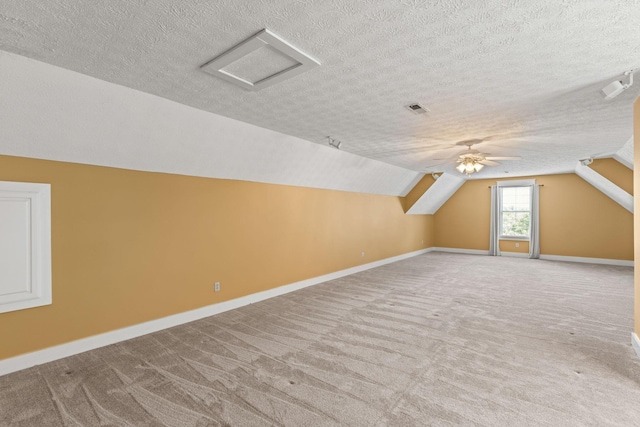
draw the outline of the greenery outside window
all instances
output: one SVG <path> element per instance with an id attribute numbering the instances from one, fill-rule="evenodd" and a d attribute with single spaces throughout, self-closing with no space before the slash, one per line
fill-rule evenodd
<path id="1" fill-rule="evenodd" d="M 529 239 L 530 235 L 530 228 L 531 208 L 530 203 L 531 197 L 530 195 L 531 187 L 527 186 L 515 186 L 511 187 L 501 187 L 500 208 L 500 239 Z"/>

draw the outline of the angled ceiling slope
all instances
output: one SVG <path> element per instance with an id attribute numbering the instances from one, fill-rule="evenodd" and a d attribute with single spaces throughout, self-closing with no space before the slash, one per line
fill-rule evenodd
<path id="1" fill-rule="evenodd" d="M 418 172 L 447 171 L 454 174 L 455 162 L 425 170 L 456 153 L 455 141 L 486 138 L 477 149 L 495 156 L 522 156 L 522 161 L 504 162 L 502 167 L 486 168 L 471 179 L 504 177 L 505 168 L 511 177 L 573 171 L 575 160 L 618 150 L 631 134 L 632 101 L 640 94 L 638 83 L 610 101 L 604 101 L 600 89 L 621 78 L 624 71 L 639 67 L 640 9 L 635 1 L 481 1 L 353 1 L 227 0 L 192 2 L 138 1 L 98 2 L 91 0 L 3 0 L 0 24 L 1 49 L 161 97 L 318 144 L 325 144 L 327 134 L 343 142 L 342 150 Z M 203 72 L 201 66 L 265 27 L 319 60 L 323 65 L 257 92 L 248 91 Z M 414 115 L 404 107 L 417 102 L 430 110 L 427 114 Z M 245 78 L 250 84 L 258 85 L 259 75 Z M 242 78 L 231 65 L 221 68 Z M 40 150 L 44 153 L 50 148 L 43 144 Z"/>
<path id="2" fill-rule="evenodd" d="M 415 203 L 407 210 L 406 214 L 435 214 L 440 207 L 463 185 L 465 180 L 459 176 L 454 175 L 447 173 L 442 173 L 440 176 Z"/>
<path id="3" fill-rule="evenodd" d="M 613 158 L 624 165 L 630 169 L 634 170 L 634 137 L 632 136 L 615 154 L 614 152 Z"/>
<path id="4" fill-rule="evenodd" d="M 332 148 L 193 108 L 168 100 L 0 50 L 0 154 L 158 172 L 299 186 L 365 193 L 405 196 L 421 176 L 416 172 Z"/>
<path id="5" fill-rule="evenodd" d="M 634 196 L 628 193 L 614 183 L 607 179 L 591 168 L 582 164 L 582 162 L 577 162 L 575 166 L 575 173 L 597 189 L 606 195 L 620 205 L 632 213 L 634 212 Z"/>

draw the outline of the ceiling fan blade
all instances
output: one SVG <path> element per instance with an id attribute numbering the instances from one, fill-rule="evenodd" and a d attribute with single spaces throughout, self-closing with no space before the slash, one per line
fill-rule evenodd
<path id="1" fill-rule="evenodd" d="M 523 159 L 519 156 L 487 156 L 486 159 L 491 160 L 520 160 Z"/>
<path id="2" fill-rule="evenodd" d="M 491 166 L 498 166 L 501 164 L 499 163 L 491 160 L 485 159 L 479 162 L 479 163 L 484 165 Z"/>

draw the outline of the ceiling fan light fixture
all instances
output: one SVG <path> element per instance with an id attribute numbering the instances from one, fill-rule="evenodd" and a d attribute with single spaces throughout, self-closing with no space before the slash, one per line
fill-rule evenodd
<path id="1" fill-rule="evenodd" d="M 465 157 L 460 160 L 458 166 L 456 166 L 456 170 L 467 175 L 471 175 L 472 173 L 479 172 L 485 166 L 480 163 L 483 159 L 482 157 L 468 156 L 470 157 Z"/>

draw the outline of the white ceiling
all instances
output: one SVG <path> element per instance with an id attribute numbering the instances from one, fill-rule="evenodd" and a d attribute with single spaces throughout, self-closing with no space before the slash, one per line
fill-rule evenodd
<path id="1" fill-rule="evenodd" d="M 405 196 L 421 178 L 421 174 L 396 166 L 359 156 L 187 106 L 182 104 L 18 55 L 0 51 L 0 154 L 165 173 L 376 194 Z"/>
<path id="2" fill-rule="evenodd" d="M 640 93 L 640 82 L 610 102 L 604 101 L 600 89 L 629 69 L 640 67 L 640 2 L 633 0 L 604 1 L 568 0 L 509 1 L 417 0 L 296 0 L 231 0 L 176 2 L 169 0 L 114 0 L 99 2 L 88 0 L 3 0 L 0 9 L 0 49 L 18 54 L 195 107 L 324 145 L 327 134 L 343 142 L 341 150 L 417 171 L 453 171 L 453 163 L 426 168 L 461 151 L 456 141 L 494 136 L 475 148 L 496 156 L 523 156 L 522 161 L 504 161 L 502 167 L 486 168 L 473 178 L 540 174 L 573 171 L 577 159 L 619 150 L 632 134 L 632 102 Z M 199 67 L 265 27 L 318 60 L 323 65 L 258 92 L 249 92 L 201 71 Z M 414 115 L 404 106 L 417 101 L 432 111 L 426 115 Z"/>

